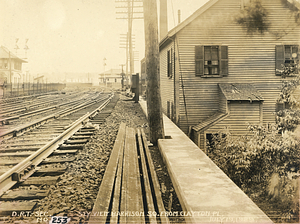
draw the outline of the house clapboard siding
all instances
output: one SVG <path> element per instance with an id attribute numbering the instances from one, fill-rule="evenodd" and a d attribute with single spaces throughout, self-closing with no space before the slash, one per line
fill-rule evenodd
<path id="1" fill-rule="evenodd" d="M 175 32 L 174 38 L 178 47 L 176 50 L 178 69 L 175 75 L 178 80 L 178 95 L 179 101 L 176 109 L 179 116 L 178 126 L 187 134 L 190 126 L 195 126 L 217 111 L 224 111 L 224 105 L 220 105 L 219 91 L 218 86 L 219 83 L 251 83 L 262 94 L 264 99 L 262 111 L 262 115 L 263 123 L 266 124 L 275 121 L 274 113 L 276 106 L 276 100 L 280 93 L 281 77 L 275 75 L 275 45 L 300 45 L 300 28 L 295 23 L 295 19 L 288 8 L 281 3 L 281 0 L 262 0 L 262 5 L 267 9 L 270 26 L 268 31 L 262 34 L 258 33 L 249 34 L 245 28 L 238 24 L 235 20 L 239 14 L 241 9 L 241 0 L 211 0 L 214 4 L 209 7 L 183 28 Z M 213 45 L 224 46 L 228 46 L 228 75 L 221 77 L 200 77 L 195 75 L 195 47 L 200 45 L 209 46 Z M 170 100 L 174 100 L 174 80 L 170 80 L 166 74 L 166 66 L 167 50 L 175 44 L 173 42 L 161 48 L 160 59 L 161 57 L 161 76 L 162 98 L 164 112 L 166 109 L 166 101 Z M 253 114 L 249 113 L 247 117 L 249 123 L 256 121 L 258 114 Z M 225 125 L 234 126 L 236 121 L 228 119 Z M 245 107 L 244 111 L 238 111 L 242 113 L 253 109 Z M 237 127 L 241 134 L 244 133 L 240 127 Z"/>
<path id="2" fill-rule="evenodd" d="M 169 77 L 168 76 L 168 64 L 167 60 L 160 60 L 160 72 L 165 75 L 160 77 L 161 92 L 162 104 L 163 111 L 166 115 L 167 114 L 168 108 L 168 102 L 169 102 L 171 106 L 173 102 L 173 106 L 175 101 L 174 98 L 174 71 L 175 65 L 174 63 L 172 64 L 173 76 Z M 168 51 L 173 52 L 174 52 L 174 45 L 171 43 L 160 52 L 160 57 L 168 59 L 167 58 Z M 172 56 L 172 61 L 174 61 L 174 56 Z"/>
<path id="3" fill-rule="evenodd" d="M 222 130 L 225 126 L 229 129 L 232 134 L 237 134 L 244 135 L 248 133 L 247 128 L 248 124 L 258 125 L 259 123 L 259 116 L 260 118 L 259 110 L 259 106 L 260 102 L 254 102 L 250 103 L 246 101 L 238 102 L 234 101 L 234 102 L 229 103 L 230 112 L 229 116 L 224 119 L 205 131 L 207 133 L 216 133 L 220 130 Z"/>
<path id="4" fill-rule="evenodd" d="M 219 103 L 220 107 L 219 108 L 220 112 L 224 113 L 224 114 L 228 113 L 226 98 L 222 92 L 220 88 L 219 89 Z"/>

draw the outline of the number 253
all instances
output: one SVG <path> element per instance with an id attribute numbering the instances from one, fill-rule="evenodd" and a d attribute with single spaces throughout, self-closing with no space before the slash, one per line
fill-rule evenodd
<path id="1" fill-rule="evenodd" d="M 51 221 L 50 220 L 49 224 L 54 224 L 55 223 L 60 224 L 64 224 L 68 223 L 68 218 L 66 217 L 60 217 L 52 216 Z"/>

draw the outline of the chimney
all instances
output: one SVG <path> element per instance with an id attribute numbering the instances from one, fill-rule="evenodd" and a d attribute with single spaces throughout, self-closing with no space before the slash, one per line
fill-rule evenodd
<path id="1" fill-rule="evenodd" d="M 167 35 L 168 31 L 168 27 L 167 12 L 167 0 L 160 0 L 160 41 Z"/>
<path id="2" fill-rule="evenodd" d="M 178 24 L 182 23 L 181 22 L 181 12 L 182 11 L 178 10 Z"/>

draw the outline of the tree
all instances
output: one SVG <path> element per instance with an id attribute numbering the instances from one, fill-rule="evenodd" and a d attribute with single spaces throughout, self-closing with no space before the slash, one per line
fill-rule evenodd
<path id="1" fill-rule="evenodd" d="M 300 77 L 298 73 L 298 63 L 295 65 L 282 65 L 282 70 L 278 70 L 281 74 L 282 80 L 281 92 L 277 100 L 277 102 L 282 104 L 284 108 L 276 113 L 276 122 L 279 128 L 279 131 L 283 132 L 288 131 L 294 131 L 300 124 L 300 103 L 298 98 L 294 94 L 297 89 L 300 85 Z"/>

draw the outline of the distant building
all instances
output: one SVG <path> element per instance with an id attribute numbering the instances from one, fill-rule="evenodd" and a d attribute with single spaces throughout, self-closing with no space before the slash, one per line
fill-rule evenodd
<path id="1" fill-rule="evenodd" d="M 115 88 L 122 88 L 122 70 L 120 69 L 111 69 L 99 74 L 99 85 L 102 86 L 110 87 Z"/>
<path id="2" fill-rule="evenodd" d="M 75 87 L 79 88 L 88 87 L 92 87 L 93 85 L 93 78 L 94 74 L 90 73 L 77 73 L 65 72 L 63 76 L 64 76 L 66 85 L 68 87 Z"/>
<path id="3" fill-rule="evenodd" d="M 0 49 L 0 85 L 2 85 L 5 83 L 9 84 L 10 83 L 17 84 L 15 83 L 20 83 L 22 78 L 22 63 L 26 63 L 28 62 L 18 57 L 3 46 L 1 46 Z"/>

